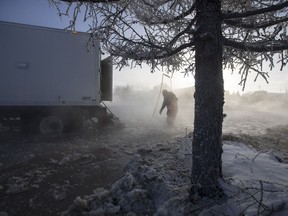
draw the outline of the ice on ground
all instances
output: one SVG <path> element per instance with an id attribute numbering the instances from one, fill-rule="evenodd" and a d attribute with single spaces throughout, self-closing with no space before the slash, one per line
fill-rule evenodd
<path id="1" fill-rule="evenodd" d="M 180 216 L 197 214 L 204 215 L 265 215 L 272 212 L 276 215 L 288 215 L 288 184 L 286 180 L 288 177 L 288 165 L 279 163 L 272 154 L 258 152 L 242 143 L 224 141 L 223 146 L 223 173 L 225 177 L 221 184 L 227 196 L 227 197 L 216 202 L 209 200 L 200 201 L 199 204 L 192 204 L 189 200 L 190 179 L 191 171 L 191 142 L 190 137 L 186 137 L 180 138 L 176 138 L 169 142 L 158 144 L 150 148 L 139 149 L 130 162 L 124 175 L 109 188 L 104 189 L 100 188 L 96 189 L 92 195 L 82 198 L 78 197 L 73 205 L 65 212 L 61 216 L 68 215 L 135 215 Z"/>

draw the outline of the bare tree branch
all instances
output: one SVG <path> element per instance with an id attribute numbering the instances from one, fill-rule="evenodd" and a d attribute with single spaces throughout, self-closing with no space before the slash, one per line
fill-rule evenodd
<path id="1" fill-rule="evenodd" d="M 222 22 L 230 26 L 239 27 L 247 29 L 257 29 L 271 27 L 271 26 L 285 22 L 287 22 L 288 21 L 288 17 L 283 17 L 285 18 L 276 19 L 271 21 L 260 23 L 246 23 L 239 20 L 225 20 Z"/>
<path id="2" fill-rule="evenodd" d="M 223 39 L 223 45 L 226 46 L 232 47 L 236 49 L 244 50 L 254 52 L 271 52 L 280 51 L 288 49 L 288 45 L 287 40 L 285 40 L 271 41 L 269 45 L 269 43 L 264 43 L 264 44 L 260 42 L 254 43 L 242 42 L 238 42 L 230 39 L 224 38 Z"/>
<path id="3" fill-rule="evenodd" d="M 162 24 L 166 24 L 177 21 L 178 20 L 182 19 L 187 16 L 190 15 L 191 15 L 191 14 L 195 9 L 195 2 L 188 10 L 177 16 L 172 18 L 173 19 L 169 19 L 159 22 L 151 22 L 149 23 L 153 25 Z"/>
<path id="4" fill-rule="evenodd" d="M 235 12 L 237 13 L 223 13 L 222 16 L 223 20 L 227 19 L 240 18 L 252 16 L 264 13 L 271 12 L 283 9 L 283 8 L 288 7 L 288 1 L 285 1 L 285 2 L 270 6 L 269 6 L 265 8 L 258 9 L 251 11 L 249 11 L 241 13 Z"/>
<path id="5" fill-rule="evenodd" d="M 67 8 L 72 8 L 77 3 L 77 10 L 81 10 L 78 5 L 82 4 L 81 8 L 86 7 L 86 12 L 93 23 L 89 31 L 95 36 L 100 38 L 102 42 L 102 49 L 114 55 L 114 62 L 118 65 L 126 65 L 128 58 L 132 60 L 131 64 L 139 65 L 142 61 L 154 67 L 158 64 L 166 67 L 166 71 L 173 71 L 175 68 L 180 69 L 186 73 L 189 69 L 193 74 L 195 70 L 195 58 L 194 36 L 198 29 L 195 23 L 195 16 L 196 12 L 195 7 L 198 1 L 178 0 L 141 0 L 137 1 L 129 0 L 125 1 L 109 0 L 61 0 L 67 2 Z M 243 75 L 241 83 L 245 83 L 248 75 L 252 72 L 256 73 L 256 79 L 259 75 L 267 81 L 267 72 L 263 72 L 263 62 L 268 62 L 270 69 L 274 68 L 276 63 L 280 63 L 281 69 L 288 64 L 288 19 L 287 15 L 288 1 L 283 1 L 267 0 L 263 1 L 229 0 L 224 0 L 222 3 L 222 11 L 232 11 L 231 13 L 227 13 L 222 12 L 222 25 L 223 45 L 225 49 L 223 64 L 224 68 L 229 68 L 237 71 Z M 49 0 L 56 4 L 59 0 Z M 279 54 L 276 60 L 274 57 L 277 52 Z M 191 55 L 187 57 L 187 52 Z M 71 25 L 75 24 L 74 20 Z M 68 9 L 66 13 L 68 16 Z"/>
<path id="6" fill-rule="evenodd" d="M 138 60 L 151 60 L 152 58 L 155 59 L 161 59 L 170 57 L 180 52 L 185 49 L 189 48 L 189 47 L 194 45 L 194 41 L 192 41 L 186 44 L 183 44 L 180 46 L 174 49 L 171 49 L 167 50 L 167 48 L 163 47 L 154 47 L 151 45 L 150 44 L 150 48 L 153 48 L 153 52 L 143 55 L 141 55 L 141 52 L 137 53 L 133 52 L 128 53 L 130 52 L 125 51 L 127 57 L 129 57 L 129 59 Z M 119 55 L 118 50 L 114 53 L 110 53 L 115 56 Z M 144 46 L 148 46 L 147 44 Z M 158 50 L 156 49 L 154 48 L 158 48 Z M 135 44 L 137 44 L 136 42 Z"/>

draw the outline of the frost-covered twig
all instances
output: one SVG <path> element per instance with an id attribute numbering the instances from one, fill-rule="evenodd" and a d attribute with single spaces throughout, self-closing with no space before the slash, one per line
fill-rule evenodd
<path id="1" fill-rule="evenodd" d="M 285 202 L 283 203 L 277 204 L 277 206 L 273 205 L 269 206 L 263 202 L 268 200 L 268 199 L 272 193 L 285 193 L 286 190 L 280 188 L 273 190 L 264 188 L 267 187 L 263 184 L 274 184 L 266 181 L 258 180 L 259 186 L 247 186 L 242 180 L 238 180 L 239 185 L 238 186 L 234 184 L 230 181 L 233 185 L 230 184 L 229 188 L 224 188 L 226 193 L 230 194 L 227 198 L 227 203 L 226 205 L 230 206 L 231 201 L 235 203 L 238 207 L 240 211 L 240 215 L 246 213 L 249 209 L 253 208 L 254 214 L 256 215 L 271 214 L 282 210 L 285 206 Z M 284 185 L 280 185 L 278 186 L 287 187 Z M 267 185 L 269 189 L 272 186 Z M 238 213 L 234 215 L 239 215 Z M 231 208 L 233 207 L 228 207 Z"/>

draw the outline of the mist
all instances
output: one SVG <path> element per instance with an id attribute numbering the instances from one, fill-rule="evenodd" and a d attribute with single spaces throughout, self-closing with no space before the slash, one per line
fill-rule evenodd
<path id="1" fill-rule="evenodd" d="M 223 122 L 223 133 L 233 133 L 237 134 L 242 133 L 253 135 L 262 134 L 266 132 L 268 128 L 287 125 L 288 123 L 288 112 L 287 108 L 288 102 L 288 97 L 287 93 L 271 93 L 264 91 L 249 92 L 241 95 L 238 93 L 234 93 L 230 94 L 227 90 L 225 93 L 225 102 L 223 111 L 227 116 Z M 106 103 L 113 113 L 122 121 L 127 124 L 132 124 L 139 123 L 150 127 L 167 128 L 166 121 L 166 108 L 160 116 L 159 111 L 163 101 L 163 97 L 160 90 L 160 86 L 157 86 L 149 90 L 138 90 L 128 85 L 126 86 L 119 86 L 114 89 L 114 100 L 110 103 Z M 184 88 L 174 89 L 173 91 L 178 98 L 178 112 L 174 127 L 174 130 L 183 131 L 193 131 L 194 113 L 194 87 L 190 88 Z M 163 88 L 169 89 L 169 87 L 165 86 Z"/>
<path id="2" fill-rule="evenodd" d="M 87 203 L 86 199 L 92 199 L 95 193 L 107 188 L 125 200 L 126 192 L 120 190 L 122 182 L 138 182 L 132 188 L 139 192 L 138 188 L 145 188 L 152 193 L 146 197 L 152 197 L 155 203 L 169 203 L 170 198 L 175 201 L 174 197 L 181 197 L 180 202 L 163 209 L 169 213 L 177 210 L 177 206 L 184 202 L 187 192 L 184 188 L 189 188 L 191 168 L 192 141 L 191 134 L 193 130 L 194 112 L 194 88 L 172 89 L 178 98 L 178 112 L 174 127 L 168 127 L 166 121 L 166 108 L 160 116 L 159 111 L 163 101 L 163 97 L 159 85 L 149 90 L 138 90 L 128 86 L 115 87 L 113 101 L 105 103 L 112 112 L 126 126 L 120 129 L 109 127 L 100 131 L 96 125 L 88 120 L 81 131 L 69 134 L 45 135 L 24 135 L 16 131 L 1 130 L 0 163 L 0 188 L 3 192 L 0 197 L 0 206 L 2 211 L 10 215 L 33 215 L 37 214 L 54 215 L 67 210 L 67 215 L 79 215 L 79 203 Z M 255 180 L 267 179 L 271 180 L 271 176 L 286 180 L 286 175 L 275 174 L 274 170 L 283 167 L 278 173 L 285 174 L 287 169 L 288 157 L 287 145 L 288 123 L 287 110 L 288 98 L 287 94 L 274 94 L 262 91 L 241 94 L 225 93 L 224 113 L 228 115 L 223 120 L 223 167 L 225 178 L 233 177 L 238 178 L 256 173 L 255 168 L 263 168 L 262 177 L 255 176 Z M 144 205 L 142 193 L 140 195 L 133 190 L 128 202 L 123 202 L 128 209 L 133 202 L 140 211 L 151 208 Z M 272 171 L 266 170 L 269 157 L 276 164 Z M 103 199 L 103 209 L 107 205 L 114 209 L 114 205 Z M 279 187 L 280 195 L 287 197 L 285 193 L 287 187 L 285 184 L 285 190 Z M 249 173 L 250 169 L 247 169 L 247 164 L 253 168 L 253 173 Z M 157 187 L 155 187 L 155 179 L 164 179 L 160 183 L 156 181 Z M 148 176 L 148 184 L 146 179 L 137 179 L 142 176 Z M 83 212 L 87 213 L 86 205 Z M 45 200 L 42 195 L 46 193 Z M 162 87 L 169 90 L 168 86 Z M 260 155 L 254 149 L 262 153 Z M 265 156 L 265 160 L 259 159 Z M 96 211 L 92 207 L 91 212 Z M 75 210 L 75 214 L 69 213 Z M 138 180 L 129 181 L 134 178 Z"/>
<path id="3" fill-rule="evenodd" d="M 250 92 L 242 95 L 236 94 L 226 94 L 225 99 L 224 112 L 227 113 L 227 118 L 225 118 L 223 126 L 223 132 L 244 133 L 253 135 L 262 134 L 266 132 L 268 128 L 272 128 L 278 126 L 288 125 L 287 109 L 288 101 L 288 97 L 287 93 L 271 93 L 264 91 L 257 91 L 255 92 Z"/>

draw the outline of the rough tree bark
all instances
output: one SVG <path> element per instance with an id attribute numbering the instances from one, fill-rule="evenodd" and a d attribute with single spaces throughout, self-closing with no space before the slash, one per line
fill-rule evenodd
<path id="1" fill-rule="evenodd" d="M 196 60 L 195 85 L 195 112 L 193 141 L 192 146 L 193 146 L 192 187 L 192 193 L 196 193 L 201 196 L 214 196 L 219 195 L 218 179 L 222 177 L 222 162 L 221 158 L 222 152 L 222 129 L 223 115 L 224 93 L 224 84 L 222 72 L 222 61 L 221 20 L 221 0 L 196 0 L 197 29 L 195 38 Z"/>

